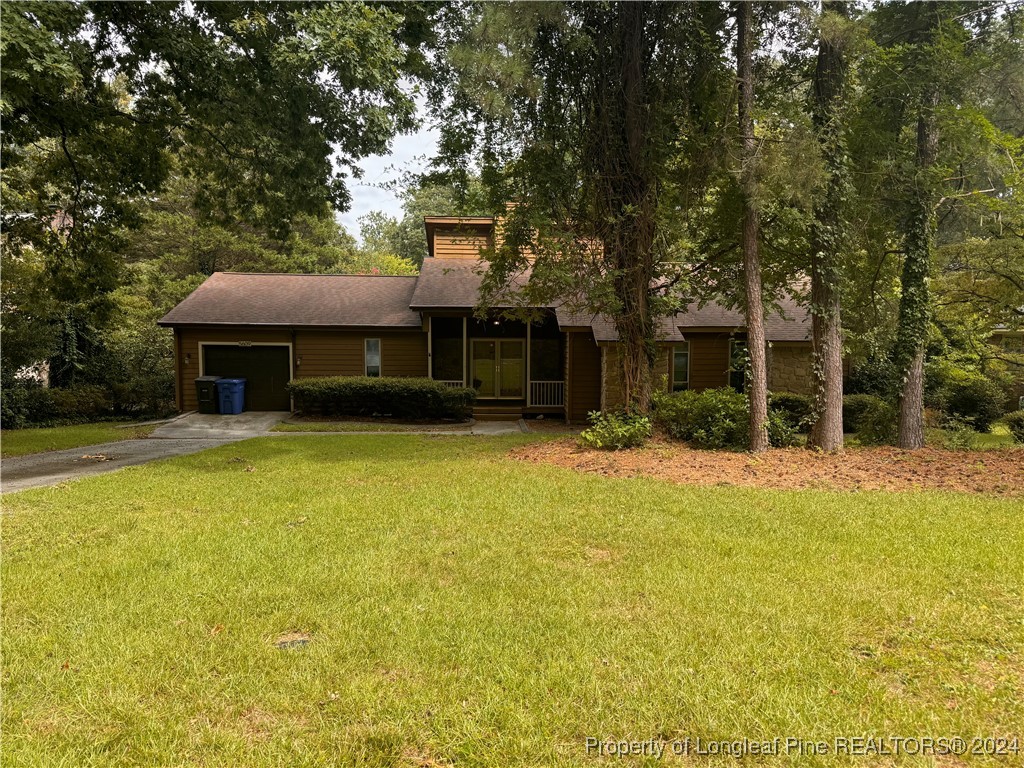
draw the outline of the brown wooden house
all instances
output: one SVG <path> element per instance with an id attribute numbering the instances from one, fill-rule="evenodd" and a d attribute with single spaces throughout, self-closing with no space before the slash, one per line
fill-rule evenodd
<path id="1" fill-rule="evenodd" d="M 182 412 L 197 409 L 193 380 L 203 374 L 246 378 L 246 407 L 251 410 L 290 410 L 286 384 L 292 378 L 316 376 L 394 376 L 429 377 L 452 386 L 472 386 L 478 391 L 477 417 L 517 417 L 546 414 L 582 423 L 589 412 L 621 404 L 617 372 L 619 345 L 612 321 L 607 317 L 572 314 L 559 307 L 537 308 L 541 319 L 531 323 L 473 316 L 481 281 L 480 251 L 493 244 L 494 222 L 492 218 L 427 217 L 428 254 L 419 276 L 316 275 L 216 273 L 158 322 L 174 330 L 177 404 Z M 736 363 L 746 339 L 742 313 L 711 303 L 659 321 L 660 355 L 658 368 L 669 390 L 741 386 L 742 369 Z M 767 320 L 771 390 L 809 393 L 811 385 L 809 326 L 807 311 L 791 300 Z"/>

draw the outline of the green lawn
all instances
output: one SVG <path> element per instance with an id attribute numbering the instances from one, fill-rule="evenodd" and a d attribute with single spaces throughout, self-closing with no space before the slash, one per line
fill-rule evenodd
<path id="1" fill-rule="evenodd" d="M 511 461 L 505 452 L 532 437 L 338 436 L 265 438 L 3 499 L 3 724 L 5 765 L 351 766 L 569 766 L 607 763 L 584 754 L 586 736 L 639 739 L 993 735 L 1024 734 L 1024 527 L 1020 502 L 942 493 L 774 492 L 733 487 L 687 488 L 650 480 L 617 480 Z M 770 764 L 880 766 L 870 758 L 794 758 Z M 309 633 L 308 646 L 279 651 L 274 639 L 293 632 Z M 693 761 L 686 765 L 737 765 L 730 759 Z M 931 765 L 930 759 L 910 758 L 896 764 Z"/>
<path id="2" fill-rule="evenodd" d="M 144 437 L 156 428 L 152 426 L 142 426 L 130 425 L 123 422 L 99 422 L 87 424 L 54 427 L 7 430 L 0 431 L 0 456 L 7 457 L 58 450 L 106 442 Z"/>
<path id="3" fill-rule="evenodd" d="M 1014 446 L 1016 443 L 1008 428 L 1002 423 L 993 424 L 990 433 L 975 433 L 975 443 L 972 450 L 988 450 L 1005 448 Z M 940 447 L 947 447 L 947 431 L 942 429 L 926 429 L 926 441 L 929 446 Z"/>

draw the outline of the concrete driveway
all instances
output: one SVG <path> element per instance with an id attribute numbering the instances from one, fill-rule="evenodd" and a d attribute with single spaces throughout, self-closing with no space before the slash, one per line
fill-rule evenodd
<path id="1" fill-rule="evenodd" d="M 154 460 L 190 454 L 245 439 L 267 435 L 270 429 L 289 414 L 272 412 L 247 412 L 242 414 L 225 416 L 193 413 L 187 414 L 157 428 L 148 438 L 113 442 L 4 459 L 0 465 L 0 482 L 4 493 L 53 485 L 62 482 L 112 471 L 128 466 L 143 464 Z"/>
<path id="2" fill-rule="evenodd" d="M 204 414 L 196 412 L 187 414 L 159 427 L 150 435 L 150 439 L 208 439 L 237 440 L 266 435 L 277 424 L 291 415 L 287 412 L 257 412 L 253 411 L 234 415 Z"/>

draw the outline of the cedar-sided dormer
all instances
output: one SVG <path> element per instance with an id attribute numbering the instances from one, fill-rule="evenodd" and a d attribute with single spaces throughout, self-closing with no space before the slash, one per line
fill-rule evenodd
<path id="1" fill-rule="evenodd" d="M 480 252 L 493 247 L 494 219 L 490 217 L 456 217 L 433 216 L 424 218 L 429 257 L 436 258 L 480 260 L 486 256 Z"/>

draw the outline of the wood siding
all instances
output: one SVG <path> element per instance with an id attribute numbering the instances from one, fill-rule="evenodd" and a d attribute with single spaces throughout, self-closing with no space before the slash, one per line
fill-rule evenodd
<path id="1" fill-rule="evenodd" d="M 302 359 L 296 370 L 297 377 L 335 376 L 364 376 L 364 342 L 368 337 L 381 339 L 382 376 L 427 377 L 427 334 L 419 330 L 397 331 L 383 329 L 362 331 L 338 330 L 304 330 L 296 332 L 296 357 Z"/>
<path id="2" fill-rule="evenodd" d="M 588 412 L 601 409 L 601 353 L 590 332 L 576 332 L 567 334 L 568 368 L 569 373 L 568 388 L 568 401 L 566 411 L 567 421 L 576 424 L 585 424 Z"/>
<path id="3" fill-rule="evenodd" d="M 698 391 L 729 386 L 729 346 L 730 338 L 729 334 L 704 333 L 689 333 L 684 336 L 690 343 L 690 373 L 689 388 Z"/>
<path id="4" fill-rule="evenodd" d="M 200 375 L 200 342 L 222 344 L 271 343 L 292 344 L 293 375 L 297 377 L 330 376 L 358 376 L 364 373 L 364 340 L 369 337 L 381 339 L 382 375 L 401 377 L 427 377 L 427 333 L 417 330 L 310 330 L 262 329 L 241 327 L 236 329 L 204 329 L 182 328 L 176 329 L 177 344 L 176 381 L 179 409 L 183 411 L 195 410 L 198 406 L 195 391 L 194 379 Z"/>
<path id="5" fill-rule="evenodd" d="M 472 231 L 453 229 L 437 229 L 434 234 L 434 258 L 453 258 L 479 260 L 481 256 L 481 249 L 488 249 L 491 245 L 491 238 Z"/>

